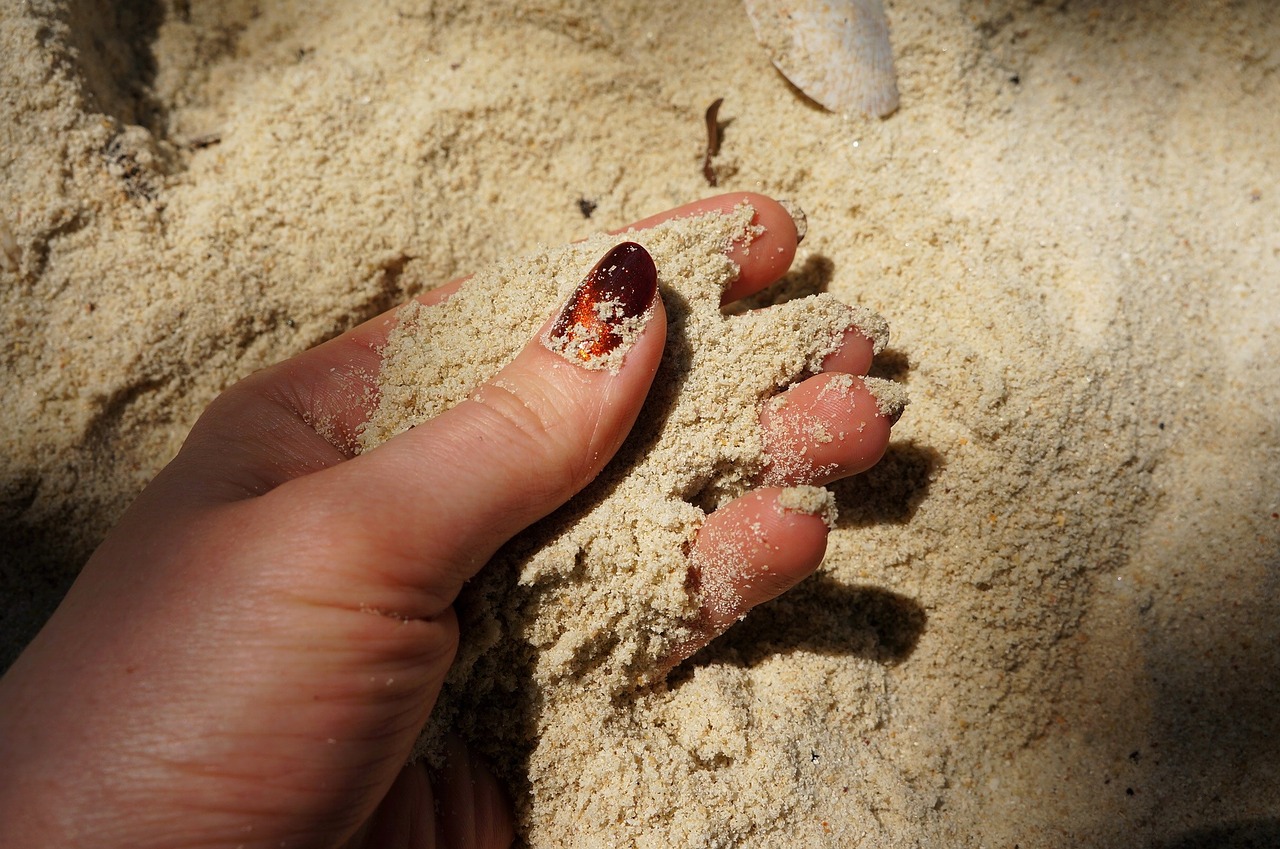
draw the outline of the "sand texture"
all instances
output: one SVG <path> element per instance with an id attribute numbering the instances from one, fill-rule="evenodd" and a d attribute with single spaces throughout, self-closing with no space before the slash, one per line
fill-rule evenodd
<path id="1" fill-rule="evenodd" d="M 579 716 L 518 715 L 506 731 L 531 846 L 1242 846 L 1280 843 L 1280 240 L 1280 13 L 1270 1 L 1057 3 L 968 0 L 887 3 L 901 107 L 886 121 L 831 115 L 807 101 L 773 69 L 738 2 L 246 2 L 174 3 L 32 0 L 0 9 L 0 306 L 4 363 L 0 481 L 4 662 L 32 636 L 103 533 L 179 444 L 199 411 L 226 385 L 454 276 L 548 259 L 551 306 L 598 257 L 546 250 L 717 191 L 754 190 L 797 200 L 808 214 L 808 234 L 776 299 L 792 311 L 819 292 L 886 316 L 894 333 L 872 374 L 906 385 L 912 401 L 884 461 L 865 476 L 832 485 L 839 516 L 821 572 L 742 622 L 662 687 L 628 691 L 626 710 L 605 710 L 609 687 L 572 701 Z M 654 648 L 633 632 L 589 663 L 552 632 L 527 634 L 529 669 L 560 693 L 565 677 L 620 676 Z M 668 490 L 673 538 L 741 483 L 730 466 L 721 489 Z M 575 589 L 574 575 L 531 574 L 475 613 Z M 715 235 L 703 231 L 681 255 L 701 281 L 721 276 L 705 250 Z M 705 177 L 705 109 L 719 97 L 724 139 Z M 612 610 L 623 624 L 670 594 L 655 586 Z"/>

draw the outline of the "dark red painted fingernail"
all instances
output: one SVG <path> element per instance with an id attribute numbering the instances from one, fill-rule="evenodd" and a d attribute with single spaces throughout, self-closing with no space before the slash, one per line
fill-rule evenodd
<path id="1" fill-rule="evenodd" d="M 646 323 L 657 292 L 657 272 L 652 258 L 642 246 L 627 241 L 610 250 L 587 275 L 571 296 L 547 335 L 547 346 L 570 359 L 589 363 L 607 356 L 633 340 Z"/>

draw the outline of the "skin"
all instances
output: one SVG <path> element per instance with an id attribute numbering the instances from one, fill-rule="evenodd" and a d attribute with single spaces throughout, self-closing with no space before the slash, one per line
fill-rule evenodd
<path id="1" fill-rule="evenodd" d="M 600 472 L 635 421 L 662 354 L 666 319 L 660 305 L 617 373 L 569 367 L 534 339 L 496 379 L 519 395 L 490 384 L 451 410 L 358 457 L 349 452 L 381 344 L 394 320 L 389 314 L 241 382 L 220 396 L 198 421 L 178 456 L 156 477 L 98 549 L 49 623 L 0 682 L 0 845 L 130 847 L 314 846 L 501 847 L 514 839 L 509 807 L 495 779 L 455 740 L 442 773 L 431 776 L 405 759 L 438 694 L 459 640 L 452 600 L 502 542 L 561 505 Z M 691 583 L 730 588 L 734 604 L 703 609 L 699 638 L 665 666 L 691 654 L 759 603 L 776 596 L 815 570 L 825 551 L 827 529 L 820 518 L 779 508 L 778 486 L 832 480 L 871 467 L 887 447 L 890 428 L 858 381 L 851 393 L 819 393 L 832 371 L 863 375 L 871 362 L 871 342 L 852 330 L 818 375 L 793 390 L 784 414 L 761 412 L 766 444 L 806 416 L 835 432 L 853 422 L 872 422 L 862 438 L 818 445 L 827 472 L 766 475 L 768 484 L 709 516 L 691 553 Z M 796 230 L 784 209 L 763 196 L 736 194 L 703 201 L 639 222 L 637 227 L 751 201 L 766 232 L 751 245 L 730 248 L 742 271 L 726 300 L 757 292 L 785 273 L 795 253 Z M 720 556 L 745 523 L 764 529 L 731 559 Z M 422 297 L 427 304 L 446 301 L 457 282 Z"/>

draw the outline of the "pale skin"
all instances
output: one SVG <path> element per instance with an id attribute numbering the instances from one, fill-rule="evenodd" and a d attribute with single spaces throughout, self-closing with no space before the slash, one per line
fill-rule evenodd
<path id="1" fill-rule="evenodd" d="M 451 602 L 502 542 L 565 502 L 597 475 L 624 439 L 639 411 L 662 354 L 666 321 L 660 304 L 617 372 L 570 367 L 534 339 L 497 379 L 519 393 L 491 386 L 468 401 L 358 457 L 343 449 L 366 414 L 365 394 L 393 317 L 386 315 L 233 386 L 206 410 L 178 455 L 139 497 L 87 564 L 57 613 L 0 683 L 0 845 L 128 847 L 506 847 L 513 839 L 512 815 L 497 781 L 455 740 L 442 773 L 432 775 L 405 760 L 437 697 L 460 636 Z M 773 485 L 762 487 L 710 515 L 695 541 L 695 559 L 729 572 L 701 578 L 739 587 L 738 609 L 704 609 L 690 655 L 755 606 L 783 592 L 818 568 L 828 530 L 819 517 L 779 509 Z M 857 438 L 808 446 L 824 476 L 768 477 L 771 485 L 823 483 L 866 470 L 885 453 L 891 428 L 859 381 L 851 393 L 819 393 L 834 372 L 864 376 L 872 361 L 871 341 L 852 329 L 820 373 L 791 390 L 788 405 L 761 413 L 764 441 L 781 445 L 799 415 L 823 421 L 833 433 L 849 422 L 867 422 Z M 730 249 L 742 270 L 726 301 L 757 292 L 784 275 L 796 251 L 796 230 L 785 209 L 766 197 L 738 193 L 702 201 L 638 222 L 637 227 L 750 201 L 765 232 L 750 246 Z M 729 563 L 713 554 L 741 523 L 760 522 L 766 543 Z M 445 309 L 456 282 L 420 299 Z"/>

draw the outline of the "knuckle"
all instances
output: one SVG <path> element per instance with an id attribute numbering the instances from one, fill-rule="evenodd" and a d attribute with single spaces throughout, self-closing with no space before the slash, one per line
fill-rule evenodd
<path id="1" fill-rule="evenodd" d="M 475 406 L 475 425 L 483 442 L 492 443 L 496 454 L 520 465 L 527 473 L 532 472 L 533 484 L 551 493 L 577 489 L 584 472 L 584 448 L 579 445 L 583 435 L 573 419 L 577 405 L 555 387 L 544 384 L 516 388 L 498 381 L 483 385 L 470 399 Z"/>

